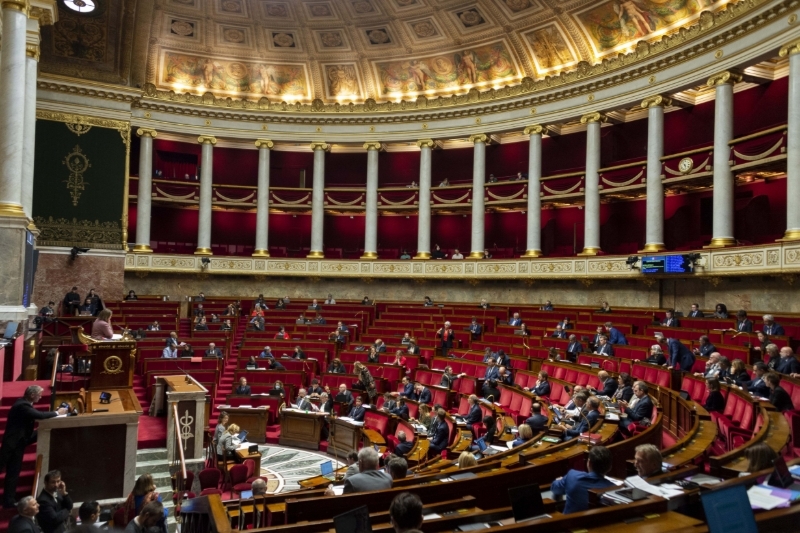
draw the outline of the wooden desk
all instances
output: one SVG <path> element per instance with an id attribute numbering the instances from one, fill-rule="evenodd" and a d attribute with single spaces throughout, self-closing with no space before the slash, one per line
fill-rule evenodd
<path id="1" fill-rule="evenodd" d="M 329 418 L 330 430 L 328 453 L 340 459 L 346 459 L 348 453 L 358 450 L 358 446 L 361 439 L 361 426 L 343 420 L 339 418 Z"/>
<path id="2" fill-rule="evenodd" d="M 235 459 L 237 463 L 242 463 L 248 459 L 252 459 L 256 462 L 257 468 L 257 474 L 261 475 L 260 474 L 260 467 L 262 458 L 262 454 L 260 452 L 250 453 L 245 449 L 237 449 L 235 453 Z"/>
<path id="3" fill-rule="evenodd" d="M 320 475 L 315 476 L 298 481 L 298 483 L 303 489 L 325 488 L 335 482 Z M 348 467 L 346 465 L 334 471 L 334 474 L 337 480 L 343 477 Z"/>
<path id="4" fill-rule="evenodd" d="M 321 439 L 321 434 L 326 415 L 323 413 L 305 412 L 292 409 L 284 409 L 281 414 L 281 435 L 278 444 L 290 446 L 295 446 L 307 449 L 318 450 Z"/>
<path id="5" fill-rule="evenodd" d="M 249 408 L 243 407 L 218 406 L 219 409 L 227 412 L 229 416 L 229 422 L 238 425 L 241 430 L 248 430 L 247 440 L 254 443 L 258 443 L 262 444 L 266 442 L 266 430 L 269 406 L 265 406 Z"/>
<path id="6" fill-rule="evenodd" d="M 671 532 L 677 529 L 702 525 L 703 521 L 672 511 L 668 511 L 663 513 L 645 515 L 643 520 L 627 524 L 615 523 L 602 526 L 588 528 L 586 533 L 617 533 L 621 530 L 628 532 L 645 531 L 648 533 L 658 533 Z"/>

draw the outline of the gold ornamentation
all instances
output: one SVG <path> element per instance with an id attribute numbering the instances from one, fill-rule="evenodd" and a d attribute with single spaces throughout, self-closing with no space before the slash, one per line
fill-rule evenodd
<path id="1" fill-rule="evenodd" d="M 127 143 L 129 140 L 130 122 L 73 114 L 49 111 L 36 109 L 36 119 L 50 120 L 75 125 L 84 125 L 115 129 L 120 133 L 123 141 Z"/>
<path id="2" fill-rule="evenodd" d="M 40 27 L 51 25 L 53 24 L 52 15 L 52 11 L 49 9 L 44 9 L 40 7 L 32 6 L 29 9 L 28 17 L 32 19 L 38 20 Z"/>
<path id="3" fill-rule="evenodd" d="M 257 139 L 255 142 L 255 146 L 259 148 L 263 148 L 272 149 L 274 146 L 274 142 L 270 140 L 266 139 Z"/>
<path id="4" fill-rule="evenodd" d="M 526 127 L 523 131 L 524 135 L 540 135 L 544 132 L 545 128 L 544 126 L 538 124 Z"/>
<path id="5" fill-rule="evenodd" d="M 663 243 L 647 243 L 641 251 L 640 249 L 640 253 L 651 253 L 664 251 L 666 248 Z"/>
<path id="6" fill-rule="evenodd" d="M 214 145 L 218 142 L 214 136 L 207 135 L 203 135 L 198 137 L 198 143 L 203 144 L 209 144 Z"/>
<path id="7" fill-rule="evenodd" d="M 318 150 L 329 151 L 330 149 L 330 145 L 323 141 L 316 141 L 311 143 L 310 144 L 310 148 L 314 151 Z"/>
<path id="8" fill-rule="evenodd" d="M 587 288 L 591 286 L 594 283 L 592 279 L 583 278 L 579 279 L 579 280 L 582 285 Z"/>
<path id="9" fill-rule="evenodd" d="M 734 238 L 726 237 L 720 237 L 718 238 L 712 238 L 710 244 L 703 248 L 719 248 L 733 246 L 737 243 Z"/>
<path id="10" fill-rule="evenodd" d="M 366 150 L 374 150 L 379 151 L 383 148 L 380 142 L 365 142 L 362 147 Z"/>
<path id="11" fill-rule="evenodd" d="M 26 44 L 26 56 L 33 58 L 37 63 L 40 59 L 40 48 L 38 44 Z"/>
<path id="12" fill-rule="evenodd" d="M 641 108 L 645 109 L 653 107 L 666 107 L 671 106 L 672 102 L 671 98 L 665 96 L 659 95 L 654 95 L 644 99 L 641 103 Z"/>
<path id="13" fill-rule="evenodd" d="M 712 87 L 728 84 L 734 84 L 742 81 L 742 75 L 738 71 L 732 70 L 728 70 L 716 74 L 710 77 L 707 82 L 707 86 Z"/>
<path id="14" fill-rule="evenodd" d="M 690 157 L 684 157 L 679 161 L 678 166 L 678 170 L 684 175 L 690 174 L 694 167 L 694 160 Z"/>
<path id="15" fill-rule="evenodd" d="M 488 144 L 489 142 L 489 137 L 485 134 L 474 134 L 469 137 L 469 142 L 474 144 L 479 142 L 481 143 Z"/>
<path id="16" fill-rule="evenodd" d="M 103 365 L 104 369 L 101 373 L 102 374 L 116 375 L 117 374 L 123 373 L 123 362 L 121 358 L 117 356 L 113 355 L 106 358 Z"/>
<path id="17" fill-rule="evenodd" d="M 522 256 L 522 257 L 529 258 L 535 258 L 542 257 L 543 254 L 541 250 L 535 249 L 528 249 Z"/>
<path id="18" fill-rule="evenodd" d="M 307 256 L 307 258 L 321 259 L 324 258 L 324 253 L 323 251 L 315 250 L 311 250 Z"/>
<path id="19" fill-rule="evenodd" d="M 92 126 L 90 125 L 78 123 L 67 123 L 66 126 L 71 132 L 78 136 L 87 133 L 91 130 Z"/>
<path id="20" fill-rule="evenodd" d="M 724 53 L 724 50 L 720 49 L 714 53 L 714 55 L 715 59 L 719 59 L 723 57 Z"/>
<path id="21" fill-rule="evenodd" d="M 28 9 L 29 5 L 26 0 L 2 0 L 1 4 L 3 9 L 11 9 L 26 13 Z"/>
<path id="22" fill-rule="evenodd" d="M 61 163 L 67 166 L 70 173 L 68 179 L 64 180 L 67 184 L 67 188 L 70 192 L 72 200 L 73 206 L 77 206 L 82 192 L 89 183 L 84 181 L 83 175 L 91 166 L 91 164 L 86 156 L 82 151 L 80 146 L 76 145 L 72 152 L 67 155 Z"/>
<path id="23" fill-rule="evenodd" d="M 717 254 L 713 256 L 713 264 L 715 268 L 753 267 L 762 265 L 764 261 L 764 257 L 762 253 L 738 253 L 734 254 Z"/>
<path id="24" fill-rule="evenodd" d="M 137 130 L 137 136 L 141 137 L 144 136 L 148 136 L 152 138 L 156 138 L 157 134 L 156 130 L 148 128 L 140 128 L 138 129 Z"/>
<path id="25" fill-rule="evenodd" d="M 21 205 L 12 203 L 0 203 L 0 216 L 13 217 L 27 217 Z"/>
<path id="26" fill-rule="evenodd" d="M 135 253 L 153 253 L 153 252 L 152 248 L 148 245 L 144 244 L 138 244 L 134 246 L 132 251 Z"/>
<path id="27" fill-rule="evenodd" d="M 418 147 L 423 148 L 421 147 L 433 148 L 435 144 L 433 140 L 431 139 L 421 139 L 423 140 L 418 140 L 416 143 Z"/>
<path id="28" fill-rule="evenodd" d="M 596 256 L 602 250 L 598 247 L 584 247 L 583 251 L 577 255 L 581 256 Z"/>
<path id="29" fill-rule="evenodd" d="M 194 255 L 209 256 L 213 255 L 213 253 L 211 249 L 207 247 L 199 247 L 195 249 Z"/>
<path id="30" fill-rule="evenodd" d="M 580 123 L 583 124 L 596 123 L 594 122 L 602 123 L 607 121 L 607 117 L 603 114 L 599 112 L 593 112 L 583 115 L 580 119 Z"/>

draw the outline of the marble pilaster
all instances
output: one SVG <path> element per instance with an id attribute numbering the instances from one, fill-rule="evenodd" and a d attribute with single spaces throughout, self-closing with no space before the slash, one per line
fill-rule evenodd
<path id="1" fill-rule="evenodd" d="M 474 145 L 473 152 L 473 178 L 472 201 L 471 236 L 471 249 L 470 258 L 482 258 L 484 254 L 485 214 L 485 163 L 486 155 L 485 151 L 488 140 L 488 136 L 484 134 L 471 135 L 469 139 Z"/>
<path id="2" fill-rule="evenodd" d="M 211 136 L 200 136 L 197 141 L 202 144 L 200 182 L 200 192 L 198 218 L 198 244 L 194 255 L 212 255 L 211 244 L 211 236 L 213 180 L 213 147 L 217 142 L 215 137 Z"/>
<path id="3" fill-rule="evenodd" d="M 417 140 L 417 144 L 420 148 L 419 200 L 418 219 L 418 235 L 417 252 L 414 259 L 430 259 L 431 211 L 431 160 L 434 143 L 431 139 Z"/>
<path id="4" fill-rule="evenodd" d="M 597 111 L 581 117 L 581 123 L 586 124 L 587 128 L 586 158 L 585 171 L 585 183 L 584 192 L 585 196 L 584 215 L 585 219 L 584 228 L 584 250 L 578 255 L 597 255 L 600 251 L 600 208 L 599 179 L 601 135 L 600 136 L 601 123 L 606 121 L 606 117 Z"/>
<path id="5" fill-rule="evenodd" d="M 526 127 L 523 133 L 529 136 L 528 192 L 527 211 L 527 242 L 526 251 L 523 257 L 538 257 L 542 256 L 541 245 L 541 194 L 540 196 L 542 165 L 542 136 L 545 128 L 540 125 Z"/>
<path id="6" fill-rule="evenodd" d="M 137 196 L 137 209 L 136 242 L 133 251 L 137 253 L 153 253 L 150 244 L 151 214 L 152 198 L 153 140 L 157 135 L 156 130 L 145 128 L 138 128 L 137 135 L 141 138 L 139 164 L 139 174 Z"/>
<path id="7" fill-rule="evenodd" d="M 256 234 L 255 249 L 252 255 L 256 257 L 269 257 L 268 246 L 269 210 L 270 152 L 274 145 L 273 141 L 265 139 L 260 139 L 255 141 L 259 153 L 258 170 L 257 206 L 256 225 Z"/>
<path id="8" fill-rule="evenodd" d="M 789 90 L 788 103 L 787 154 L 787 195 L 786 230 L 782 240 L 800 240 L 800 211 L 796 207 L 800 201 L 800 41 L 797 41 L 780 49 L 780 57 L 789 56 Z"/>
<path id="9" fill-rule="evenodd" d="M 326 142 L 314 142 L 310 144 L 314 154 L 312 201 L 312 224 L 310 253 L 308 255 L 309 258 L 320 258 L 324 257 L 323 241 L 324 235 L 324 191 L 325 169 L 325 153 L 331 148 Z"/>
<path id="10" fill-rule="evenodd" d="M 664 108 L 670 105 L 671 100 L 660 95 L 656 95 L 642 100 L 641 107 L 648 110 L 648 129 L 646 179 L 646 218 L 645 245 L 642 252 L 658 252 L 665 250 L 664 239 L 664 195 L 661 175 L 662 171 L 661 159 L 664 149 Z"/>
<path id="11" fill-rule="evenodd" d="M 364 252 L 360 259 L 377 259 L 378 201 L 378 157 L 381 146 L 379 142 L 367 142 L 363 146 L 367 151 L 367 175 L 365 211 L 365 237 Z"/>

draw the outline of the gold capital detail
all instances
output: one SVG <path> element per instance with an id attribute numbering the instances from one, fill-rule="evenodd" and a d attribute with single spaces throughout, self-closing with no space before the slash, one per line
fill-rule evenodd
<path id="1" fill-rule="evenodd" d="M 316 141 L 318 142 L 313 142 L 310 144 L 310 148 L 314 151 L 319 150 L 327 151 L 330 149 L 330 145 L 323 141 Z"/>
<path id="2" fill-rule="evenodd" d="M 366 142 L 363 144 L 363 148 L 367 150 L 373 150 L 380 151 L 382 146 L 380 142 Z"/>
<path id="3" fill-rule="evenodd" d="M 2 0 L 2 9 L 11 9 L 19 11 L 27 14 L 28 6 L 28 2 L 25 0 Z"/>
<path id="4" fill-rule="evenodd" d="M 137 131 L 137 135 L 141 137 L 144 136 L 148 136 L 152 138 L 156 138 L 157 134 L 156 130 L 147 128 L 139 128 Z"/>
<path id="5" fill-rule="evenodd" d="M 423 147 L 433 148 L 434 146 L 434 141 L 431 139 L 421 139 L 423 140 L 418 140 L 416 143 L 418 147 L 422 148 Z"/>
<path id="6" fill-rule="evenodd" d="M 732 70 L 721 72 L 710 77 L 707 82 L 707 86 L 712 87 L 728 84 L 734 84 L 742 80 L 742 76 L 739 72 Z"/>
<path id="7" fill-rule="evenodd" d="M 474 144 L 479 142 L 481 143 L 488 144 L 489 138 L 486 134 L 474 134 L 469 137 L 469 142 L 470 142 Z"/>
<path id="8" fill-rule="evenodd" d="M 593 112 L 582 116 L 580 120 L 581 124 L 595 123 L 596 122 L 601 123 L 606 122 L 607 118 L 605 115 L 599 112 Z"/>
<path id="9" fill-rule="evenodd" d="M 779 52 L 779 57 L 784 57 L 788 55 L 792 55 L 800 53 L 800 40 L 783 46 Z"/>
<path id="10" fill-rule="evenodd" d="M 259 148 L 263 148 L 272 149 L 274 146 L 274 142 L 268 139 L 257 139 L 255 142 L 255 146 Z"/>
<path id="11" fill-rule="evenodd" d="M 22 207 L 20 204 L 0 202 L 0 216 L 11 217 L 26 217 L 26 216 Z"/>
<path id="12" fill-rule="evenodd" d="M 28 17 L 39 21 L 39 25 L 42 26 L 53 25 L 53 18 L 51 9 L 44 9 L 40 7 L 30 6 L 28 13 Z"/>
<path id="13" fill-rule="evenodd" d="M 671 98 L 665 96 L 659 95 L 654 95 L 644 99 L 641 103 L 641 108 L 644 109 L 655 107 L 666 107 L 671 106 L 672 102 Z"/>
<path id="14" fill-rule="evenodd" d="M 199 247 L 195 249 L 194 255 L 206 256 L 210 256 L 213 255 L 211 248 L 203 247 Z"/>
<path id="15" fill-rule="evenodd" d="M 40 58 L 40 49 L 39 45 L 35 44 L 26 44 L 26 56 L 32 58 L 38 62 Z"/>
<path id="16" fill-rule="evenodd" d="M 83 174 L 92 166 L 86 156 L 82 151 L 79 145 L 76 145 L 72 152 L 67 155 L 61 163 L 67 166 L 70 173 L 68 179 L 64 180 L 71 195 L 73 206 L 77 206 L 83 190 L 88 183 L 84 181 Z"/>
<path id="17" fill-rule="evenodd" d="M 536 125 L 532 125 L 525 128 L 523 132 L 526 135 L 540 135 L 544 132 L 545 128 L 544 126 L 537 124 Z"/>
<path id="18" fill-rule="evenodd" d="M 215 145 L 217 142 L 216 138 L 213 136 L 199 136 L 198 139 L 198 143 Z"/>

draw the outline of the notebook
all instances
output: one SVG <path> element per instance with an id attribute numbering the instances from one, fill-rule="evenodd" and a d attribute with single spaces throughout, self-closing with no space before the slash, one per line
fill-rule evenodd
<path id="1" fill-rule="evenodd" d="M 372 531 L 368 508 L 367 506 L 361 506 L 342 514 L 338 515 L 333 518 L 333 522 L 336 533 L 371 533 Z"/>
<path id="2" fill-rule="evenodd" d="M 547 516 L 544 511 L 544 505 L 540 489 L 538 484 L 532 484 L 524 486 L 508 488 L 509 497 L 515 522 L 517 523 Z"/>
<path id="3" fill-rule="evenodd" d="M 737 485 L 725 489 L 708 491 L 701 494 L 701 498 L 706 517 L 709 533 L 757 533 L 758 530 L 746 489 L 743 485 Z"/>

